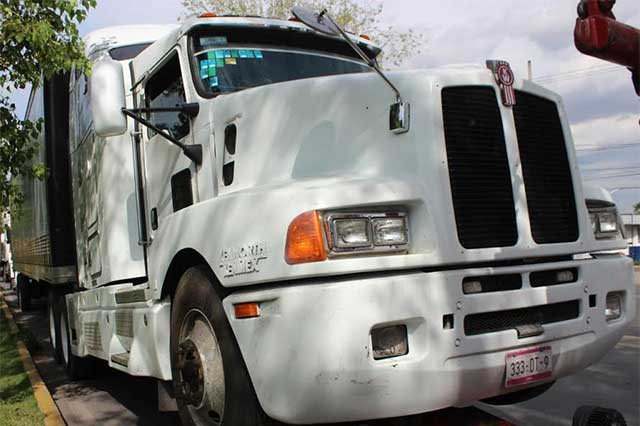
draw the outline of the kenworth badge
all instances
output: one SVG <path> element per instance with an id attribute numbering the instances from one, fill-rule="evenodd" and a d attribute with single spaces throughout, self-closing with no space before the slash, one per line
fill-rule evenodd
<path id="1" fill-rule="evenodd" d="M 486 63 L 487 67 L 493 72 L 495 78 L 501 89 L 503 105 L 508 106 L 514 106 L 516 103 L 516 95 L 513 86 L 515 79 L 513 71 L 512 71 L 508 62 L 499 60 L 487 60 Z"/>

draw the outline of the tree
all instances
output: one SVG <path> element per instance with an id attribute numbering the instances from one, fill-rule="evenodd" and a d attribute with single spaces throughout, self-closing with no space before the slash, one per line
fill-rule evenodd
<path id="1" fill-rule="evenodd" d="M 41 122 L 32 122 L 20 119 L 16 113 L 16 107 L 9 98 L 16 90 L 38 85 L 43 77 L 47 78 L 58 73 L 69 71 L 73 64 L 88 71 L 89 64 L 84 54 L 84 47 L 76 25 L 85 19 L 90 8 L 95 7 L 97 0 L 1 0 L 0 5 L 0 206 L 5 208 L 22 202 L 22 195 L 14 179 L 20 175 L 43 179 L 46 174 L 43 165 L 30 163 L 38 149 L 35 140 L 43 126 Z"/>
<path id="2" fill-rule="evenodd" d="M 634 205 L 634 211 L 636 214 L 640 214 L 640 202 L 639 202 Z"/>
<path id="3" fill-rule="evenodd" d="M 378 57 L 382 65 L 398 67 L 409 57 L 418 53 L 423 38 L 422 34 L 412 29 L 401 31 L 392 26 L 384 25 L 381 21 L 381 16 L 383 9 L 382 3 L 377 0 L 241 0 L 181 0 L 187 11 L 186 17 L 197 15 L 205 11 L 211 11 L 221 15 L 227 14 L 244 16 L 253 15 L 286 19 L 291 16 L 291 10 L 295 5 L 305 6 L 316 11 L 326 8 L 334 19 L 347 30 L 355 34 L 366 34 L 372 37 L 372 40 L 382 48 L 382 54 Z"/>

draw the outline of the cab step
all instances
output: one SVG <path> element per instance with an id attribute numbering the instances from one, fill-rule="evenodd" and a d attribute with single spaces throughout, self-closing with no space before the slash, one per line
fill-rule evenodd
<path id="1" fill-rule="evenodd" d="M 128 367 L 130 356 L 130 352 L 125 352 L 127 353 L 115 354 L 111 356 L 111 361 L 114 363 L 124 367 Z"/>

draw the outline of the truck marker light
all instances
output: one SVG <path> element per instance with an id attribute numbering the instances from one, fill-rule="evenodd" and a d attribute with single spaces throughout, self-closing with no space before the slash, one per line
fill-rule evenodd
<path id="1" fill-rule="evenodd" d="M 605 314 L 607 322 L 618 319 L 622 316 L 622 297 L 621 293 L 617 292 L 607 293 L 606 300 Z"/>
<path id="2" fill-rule="evenodd" d="M 234 313 L 236 318 L 238 319 L 255 318 L 260 316 L 260 311 L 258 303 L 250 302 L 252 303 L 243 303 L 234 305 Z"/>
<path id="3" fill-rule="evenodd" d="M 324 245 L 320 216 L 317 211 L 310 211 L 301 214 L 294 219 L 289 226 L 287 234 L 285 253 L 285 259 L 287 263 L 291 265 L 305 263 L 324 261 L 327 257 Z"/>
<path id="4" fill-rule="evenodd" d="M 360 34 L 359 37 L 366 40 L 371 41 L 371 37 L 369 35 L 365 34 Z"/>
<path id="5" fill-rule="evenodd" d="M 482 293 L 483 291 L 482 285 L 481 281 L 477 280 L 470 280 L 468 281 L 464 281 L 463 284 L 463 290 L 464 294 L 473 294 Z"/>
<path id="6" fill-rule="evenodd" d="M 559 283 L 567 283 L 575 281 L 574 271 L 570 270 L 566 270 L 564 271 L 558 271 L 556 274 L 556 282 Z"/>
<path id="7" fill-rule="evenodd" d="M 214 18 L 219 16 L 215 13 L 211 12 L 205 12 L 201 14 L 200 13 L 199 18 Z"/>
<path id="8" fill-rule="evenodd" d="M 373 359 L 378 360 L 406 355 L 408 352 L 407 326 L 403 324 L 395 325 L 372 329 L 371 336 L 373 352 Z"/>

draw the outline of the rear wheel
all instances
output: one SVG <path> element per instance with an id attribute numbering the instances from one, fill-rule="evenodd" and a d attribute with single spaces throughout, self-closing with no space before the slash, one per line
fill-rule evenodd
<path id="1" fill-rule="evenodd" d="M 60 330 L 60 294 L 55 288 L 51 287 L 49 293 L 47 306 L 49 322 L 49 331 L 50 341 L 52 346 L 54 359 L 60 365 L 63 361 L 62 346 L 62 342 Z"/>
<path id="2" fill-rule="evenodd" d="M 59 325 L 61 345 L 61 355 L 66 368 L 67 374 L 71 380 L 89 379 L 95 376 L 96 363 L 94 358 L 89 356 L 85 357 L 80 357 L 73 354 L 71 344 L 71 329 L 69 326 L 69 316 L 67 310 L 67 305 L 64 297 L 60 297 L 59 300 L 60 321 Z"/>
<path id="3" fill-rule="evenodd" d="M 214 287 L 214 277 L 205 266 L 190 268 L 181 278 L 172 306 L 170 342 L 173 383 L 180 417 L 184 426 L 258 426 L 271 424 L 259 405 L 234 336 L 223 309 L 221 301 Z"/>

